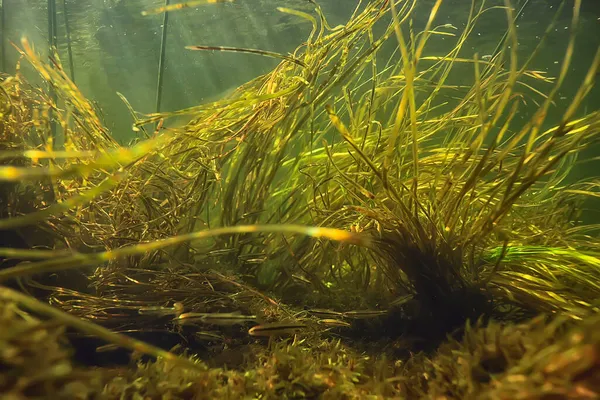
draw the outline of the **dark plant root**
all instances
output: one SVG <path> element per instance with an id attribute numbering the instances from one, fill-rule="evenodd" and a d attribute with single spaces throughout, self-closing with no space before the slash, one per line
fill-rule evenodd
<path id="1" fill-rule="evenodd" d="M 405 274 L 415 294 L 412 300 L 398 309 L 392 308 L 380 327 L 391 337 L 411 337 L 417 339 L 417 350 L 433 350 L 450 336 L 458 340 L 462 335 L 466 322 L 486 322 L 492 319 L 503 319 L 503 314 L 495 306 L 492 294 L 483 288 L 479 282 L 465 279 L 461 273 L 465 268 L 461 265 L 464 261 L 460 247 L 452 250 L 448 244 L 437 249 L 433 243 L 426 243 L 425 250 L 414 244 L 405 245 L 399 239 L 401 235 L 390 235 L 379 242 L 379 249 L 388 260 L 388 276 L 396 276 L 400 270 Z M 399 283 L 397 287 L 407 287 L 406 282 Z"/>
<path id="2" fill-rule="evenodd" d="M 454 292 L 450 294 L 446 298 L 439 301 L 432 302 L 430 297 L 421 302 L 423 305 L 421 312 L 412 322 L 410 326 L 410 334 L 424 339 L 425 343 L 432 348 L 436 347 L 450 335 L 455 338 L 459 338 L 467 321 L 473 322 L 477 320 L 481 320 L 485 321 L 491 318 L 492 308 L 490 300 L 483 294 L 475 290 L 470 290 L 466 289 L 460 292 Z"/>

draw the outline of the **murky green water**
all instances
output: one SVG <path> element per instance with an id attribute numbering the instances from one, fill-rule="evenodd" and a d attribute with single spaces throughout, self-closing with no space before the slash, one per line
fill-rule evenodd
<path id="1" fill-rule="evenodd" d="M 186 45 L 200 44 L 257 48 L 281 52 L 291 52 L 306 39 L 311 25 L 304 20 L 276 11 L 279 6 L 308 11 L 313 7 L 305 1 L 238 0 L 232 3 L 212 4 L 170 13 L 167 28 L 166 57 L 162 110 L 173 110 L 211 100 L 254 77 L 269 70 L 277 64 L 276 60 L 249 55 L 212 52 L 195 52 L 184 49 Z M 140 11 L 165 4 L 157 0 L 55 0 L 57 15 L 57 41 L 63 63 L 68 67 L 66 24 L 68 20 L 76 82 L 86 95 L 98 102 L 104 113 L 107 124 L 113 128 L 115 136 L 124 140 L 131 137 L 130 118 L 116 94 L 117 90 L 127 97 L 135 109 L 144 112 L 154 112 L 163 15 L 142 16 Z M 41 52 L 47 52 L 48 23 L 47 0 L 4 0 L 5 24 L 2 30 L 6 42 L 18 43 L 21 36 L 29 37 Z M 567 102 L 576 87 L 577 81 L 584 73 L 600 41 L 600 4 L 595 0 L 584 0 L 579 38 L 570 80 L 565 85 L 558 99 Z M 559 0 L 534 0 L 527 4 L 518 21 L 521 55 L 527 56 L 540 39 L 560 4 Z M 492 53 L 506 27 L 504 10 L 492 9 L 483 16 L 467 49 L 482 56 Z M 536 60 L 535 67 L 552 74 L 556 73 L 564 52 L 571 7 L 567 4 L 555 30 L 550 35 L 546 49 Z M 445 0 L 436 19 L 441 24 L 451 23 L 460 31 L 468 14 L 470 2 L 461 0 Z M 322 0 L 320 3 L 332 26 L 345 22 L 354 9 L 356 1 Z M 415 31 L 426 22 L 433 1 L 420 1 L 414 14 Z M 430 42 L 428 54 L 441 54 L 448 49 L 448 40 L 442 37 Z M 6 47 L 5 69 L 13 70 L 18 54 L 9 43 Z M 589 98 L 587 108 L 597 108 L 600 103 L 600 90 L 596 89 Z M 487 1 L 488 6 L 501 5 L 502 0 Z M 513 4 L 517 10 L 525 3 L 521 0 Z"/>

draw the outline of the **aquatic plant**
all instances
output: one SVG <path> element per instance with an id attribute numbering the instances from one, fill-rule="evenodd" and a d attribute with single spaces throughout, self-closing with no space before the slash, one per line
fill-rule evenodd
<path id="1" fill-rule="evenodd" d="M 175 111 L 140 115 L 128 105 L 139 139 L 126 148 L 114 142 L 94 109 L 64 72 L 57 56 L 44 63 L 26 40 L 21 43 L 22 55 L 54 90 L 56 98 L 28 86 L 21 72 L 2 81 L 3 138 L 1 181 L 10 186 L 0 227 L 23 237 L 22 249 L 13 244 L 0 248 L 0 255 L 20 263 L 0 270 L 0 283 L 18 280 L 24 289 L 46 294 L 57 308 L 1 285 L 1 299 L 118 346 L 160 358 L 156 363 L 142 363 L 123 380 L 114 380 L 106 390 L 117 392 L 140 378 L 151 393 L 161 392 L 159 371 L 169 371 L 174 397 L 192 393 L 268 393 L 271 397 L 350 396 L 363 382 L 374 396 L 448 394 L 458 397 L 483 393 L 512 393 L 510 364 L 534 375 L 528 389 L 539 387 L 543 374 L 559 360 L 545 360 L 526 370 L 535 354 L 521 353 L 504 362 L 502 389 L 490 388 L 488 361 L 513 345 L 490 350 L 489 336 L 513 338 L 514 332 L 530 331 L 541 335 L 536 322 L 518 326 L 474 321 L 492 319 L 513 322 L 538 313 L 561 314 L 566 331 L 585 317 L 597 312 L 599 266 L 597 227 L 576 221 L 580 199 L 597 195 L 598 182 L 565 183 L 579 152 L 599 141 L 600 113 L 578 111 L 600 68 L 600 48 L 573 99 L 553 127 L 545 122 L 571 64 L 581 1 L 575 1 L 565 56 L 556 79 L 530 67 L 544 40 L 525 62 L 520 62 L 513 11 L 508 2 L 501 8 L 474 1 L 462 33 L 449 24 L 435 25 L 442 1 L 436 1 L 420 34 L 409 21 L 416 2 L 377 0 L 359 5 L 346 25 L 331 27 L 315 2 L 315 14 L 284 8 L 278 10 L 304 20 L 313 28 L 306 42 L 289 55 L 264 50 L 194 45 L 189 50 L 233 51 L 238 56 L 266 56 L 282 60 L 274 70 L 247 83 L 222 100 Z M 200 357 L 226 351 L 227 346 L 247 350 L 259 331 L 270 337 L 254 360 L 248 376 L 217 370 L 194 358 L 178 357 L 156 345 L 165 335 Z M 465 54 L 468 39 L 481 16 L 500 8 L 506 14 L 507 34 L 491 57 Z M 438 350 L 433 356 L 417 355 L 403 371 L 385 361 L 356 372 L 357 357 L 344 345 L 394 359 L 417 349 Z M 551 349 L 560 354 L 598 348 L 593 334 L 583 344 L 565 341 Z M 48 273 L 79 269 L 90 271 L 83 284 L 54 280 Z M 444 55 L 427 56 L 427 44 L 439 36 L 456 41 Z M 566 386 L 579 379 L 579 373 L 594 369 L 598 361 L 567 364 Z M 267 331 L 289 336 L 299 331 L 304 340 L 290 344 L 277 342 Z M 163 120 L 184 115 L 192 119 L 186 126 L 166 129 Z M 466 360 L 456 369 L 447 359 L 459 347 Z M 555 340 L 546 335 L 532 347 L 540 353 Z M 536 104 L 529 121 L 516 119 L 526 105 Z M 453 83 L 455 71 L 473 78 L 468 85 Z M 181 322 L 184 311 L 198 317 L 191 327 Z M 458 329 L 464 338 L 438 345 Z M 259 326 L 248 329 L 240 320 L 258 320 Z M 323 341 L 330 333 L 342 338 L 342 342 Z M 42 230 L 46 236 L 25 234 L 33 228 Z M 22 188 L 32 188 L 28 198 L 21 195 Z M 60 128 L 58 135 L 51 132 L 52 121 Z M 123 333 L 155 343 L 144 343 Z"/>
<path id="2" fill-rule="evenodd" d="M 342 137 L 345 145 L 322 148 L 328 159 L 323 168 L 313 167 L 305 171 L 315 183 L 329 180 L 326 193 L 312 203 L 327 225 L 341 227 L 349 221 L 376 227 L 374 273 L 368 270 L 370 253 L 352 256 L 342 253 L 335 263 L 322 260 L 311 265 L 337 265 L 341 275 L 356 277 L 358 269 L 363 278 L 358 278 L 360 285 L 368 291 L 372 282 L 376 292 L 388 296 L 372 301 L 384 306 L 395 298 L 412 293 L 419 307 L 415 317 L 421 334 L 447 332 L 470 318 L 512 308 L 549 312 L 566 311 L 576 319 L 587 313 L 590 305 L 585 299 L 597 299 L 598 293 L 593 277 L 598 273 L 597 251 L 587 245 L 563 247 L 571 238 L 565 234 L 565 201 L 556 202 L 557 198 L 573 193 L 595 195 L 589 191 L 562 187 L 576 152 L 598 140 L 597 112 L 575 119 L 576 109 L 590 89 L 600 61 L 599 51 L 572 102 L 557 126 L 546 130 L 542 128 L 546 115 L 570 65 L 578 17 L 578 3 L 574 7 L 570 39 L 559 77 L 529 121 L 520 126 L 513 123 L 525 94 L 515 90 L 527 77 L 549 81 L 538 72 L 526 70 L 532 59 L 518 65 L 516 35 L 511 8 L 507 4 L 508 40 L 501 51 L 489 61 L 459 59 L 458 55 L 473 25 L 485 10 L 483 2 L 478 9 L 473 5 L 469 22 L 454 48 L 445 57 L 422 57 L 427 39 L 437 30 L 432 28 L 441 2 L 436 2 L 424 31 L 419 37 L 410 32 L 408 44 L 399 16 L 394 16 L 393 25 L 402 58 L 389 74 L 373 74 L 371 91 L 354 94 L 348 90 L 336 100 L 344 105 L 349 123 L 345 124 L 332 108 L 326 109 L 332 124 Z M 457 102 L 440 99 L 446 92 L 456 92 L 448 83 L 450 70 L 457 62 L 473 63 L 473 84 Z M 373 120 L 378 104 L 391 104 L 387 119 Z M 439 114 L 434 109 L 447 103 L 451 111 Z M 515 256 L 528 253 L 527 247 L 537 255 L 532 258 Z M 380 94 L 383 88 L 394 92 L 393 96 Z M 369 130 L 378 125 L 381 133 L 374 135 Z M 573 227 L 567 231 L 575 236 L 580 228 Z M 502 62 L 511 66 L 507 71 L 501 68 Z M 424 83 L 432 86 L 426 89 L 418 87 Z M 419 89 L 427 93 L 419 98 Z M 323 279 L 335 281 L 331 275 Z"/>

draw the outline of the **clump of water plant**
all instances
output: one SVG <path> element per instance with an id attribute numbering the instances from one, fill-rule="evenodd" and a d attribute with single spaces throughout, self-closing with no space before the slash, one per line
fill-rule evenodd
<path id="1" fill-rule="evenodd" d="M 570 107 L 565 111 L 558 126 L 543 130 L 544 119 L 569 68 L 578 20 L 578 3 L 574 7 L 571 34 L 560 74 L 530 120 L 522 125 L 513 123 L 526 93 L 517 92 L 517 85 L 532 78 L 550 82 L 538 72 L 526 70 L 532 60 L 517 61 L 517 42 L 512 10 L 507 3 L 508 38 L 490 61 L 459 59 L 470 24 L 458 38 L 456 47 L 442 57 L 423 57 L 428 38 L 436 32 L 435 19 L 441 2 L 436 2 L 425 29 L 418 38 L 401 24 L 402 14 L 393 13 L 392 24 L 401 57 L 388 73 L 373 73 L 371 90 L 346 91 L 338 100 L 347 122 L 331 106 L 325 110 L 343 143 L 323 147 L 325 162 L 305 170 L 312 181 L 328 181 L 326 194 L 314 198 L 314 206 L 329 226 L 341 226 L 351 221 L 368 228 L 375 238 L 371 249 L 351 255 L 354 250 L 338 253 L 338 273 L 379 294 L 373 301 L 386 308 L 397 299 L 412 304 L 408 315 L 419 335 L 444 334 L 481 315 L 500 317 L 525 312 L 565 312 L 578 319 L 590 311 L 589 300 L 598 298 L 598 288 L 592 277 L 598 274 L 598 254 L 586 238 L 577 246 L 564 246 L 580 239 L 585 227 L 576 227 L 567 218 L 574 213 L 573 193 L 594 195 L 595 183 L 568 185 L 563 183 L 578 151 L 598 141 L 597 112 L 575 119 L 577 107 L 592 87 L 600 59 L 598 52 Z M 453 64 L 466 61 L 473 65 L 473 85 L 456 102 L 439 99 L 453 89 L 448 77 Z M 474 25 L 486 6 L 473 6 L 469 23 Z M 440 115 L 434 109 L 443 104 L 452 110 Z M 389 113 L 379 111 L 388 106 Z"/>

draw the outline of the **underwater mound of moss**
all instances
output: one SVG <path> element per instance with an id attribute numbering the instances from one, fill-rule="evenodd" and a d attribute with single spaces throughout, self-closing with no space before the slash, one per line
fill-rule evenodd
<path id="1" fill-rule="evenodd" d="M 405 361 L 384 353 L 359 353 L 337 340 L 289 340 L 267 348 L 258 344 L 232 351 L 244 353 L 244 360 L 235 369 L 208 368 L 199 363 L 199 369 L 190 370 L 164 360 L 150 361 L 133 358 L 130 366 L 91 368 L 73 363 L 63 328 L 51 321 L 43 321 L 26 314 L 13 303 L 2 302 L 0 306 L 4 327 L 0 339 L 0 389 L 5 399 L 87 399 L 158 398 L 181 399 L 238 399 L 242 398 L 285 399 L 319 398 L 328 399 L 440 398 L 453 399 L 489 399 L 596 398 L 600 393 L 600 318 L 596 316 L 585 321 L 574 322 L 563 319 L 538 318 L 523 324 L 477 324 L 467 328 L 463 339 L 446 342 L 433 354 L 417 353 Z"/>
<path id="2" fill-rule="evenodd" d="M 65 328 L 51 320 L 41 320 L 21 310 L 16 303 L 0 301 L 0 322 L 3 327 L 0 331 L 0 391 L 3 399 L 9 400 L 54 398 L 59 399 L 87 399 L 100 392 L 106 378 L 103 371 L 75 366 L 72 360 L 72 350 L 65 335 Z"/>
<path id="3" fill-rule="evenodd" d="M 2 79 L 2 145 L 0 179 L 8 191 L 2 202 L 0 228 L 22 240 L 1 245 L 0 295 L 12 327 L 28 322 L 47 342 L 7 330 L 2 375 L 10 395 L 43 398 L 48 391 L 83 398 L 455 398 L 597 398 L 599 268 L 598 227 L 579 221 L 584 199 L 598 196 L 598 180 L 569 183 L 569 175 L 581 152 L 599 142 L 600 112 L 578 112 L 600 68 L 600 49 L 570 103 L 551 126 L 545 122 L 570 66 L 581 2 L 575 1 L 565 56 L 557 79 L 530 67 L 545 38 L 525 61 L 519 59 L 514 12 L 510 7 L 486 8 L 485 2 L 473 2 L 462 33 L 447 24 L 435 26 L 442 2 L 437 2 L 419 35 L 410 22 L 415 1 L 396 3 L 380 0 L 363 4 L 344 26 L 331 27 L 315 2 L 314 12 L 280 9 L 314 26 L 308 40 L 288 55 L 253 49 L 220 48 L 227 51 L 278 58 L 282 61 L 273 71 L 243 85 L 223 100 L 174 112 L 143 115 L 129 107 L 138 139 L 125 148 L 113 140 L 94 107 L 64 73 L 57 55 L 43 62 L 25 39 L 20 51 L 51 89 L 33 89 L 22 72 Z M 493 55 L 483 60 L 467 51 L 468 37 L 484 12 L 504 12 L 509 27 Z M 454 40 L 444 55 L 424 55 L 437 35 Z M 186 126 L 166 128 L 163 120 L 184 115 L 192 118 Z M 38 375 L 41 392 L 29 392 L 29 382 Z M 473 77 L 468 84 L 454 84 L 455 74 Z M 28 363 L 42 357 L 46 375 Z M 517 118 L 521 112 L 532 116 L 523 122 Z M 62 134 L 62 148 L 54 142 Z"/>
<path id="4" fill-rule="evenodd" d="M 107 389 L 120 394 L 124 390 L 153 397 L 168 396 L 172 398 L 275 398 L 374 399 L 392 398 L 455 399 L 497 399 L 596 398 L 600 392 L 600 318 L 596 316 L 584 322 L 573 323 L 558 319 L 550 320 L 539 318 L 523 324 L 481 324 L 468 328 L 463 340 L 444 343 L 433 355 L 417 354 L 407 361 L 389 359 L 382 355 L 358 354 L 337 341 L 326 341 L 311 347 L 305 344 L 280 344 L 270 351 L 260 348 L 257 354 L 248 353 L 253 360 L 244 366 L 244 372 L 213 369 L 204 373 L 187 375 L 160 362 L 139 365 L 137 370 L 126 377 L 122 376 L 108 383 Z M 136 387 L 131 384 L 132 380 L 141 383 Z"/>
<path id="5" fill-rule="evenodd" d="M 414 358 L 407 363 L 405 374 L 410 377 L 404 384 L 410 396 L 432 398 L 496 399 L 514 398 L 519 399 L 566 398 L 597 398 L 600 389 L 598 385 L 600 373 L 598 331 L 600 319 L 597 315 L 583 322 L 568 323 L 563 319 L 550 320 L 545 317 L 539 317 L 522 324 L 504 324 L 492 323 L 486 326 L 479 324 L 473 327 L 468 327 L 461 341 L 451 341 L 440 346 L 435 355 L 428 359 Z"/>

